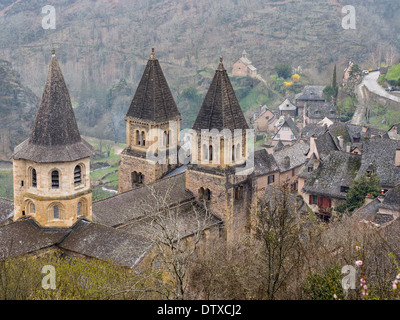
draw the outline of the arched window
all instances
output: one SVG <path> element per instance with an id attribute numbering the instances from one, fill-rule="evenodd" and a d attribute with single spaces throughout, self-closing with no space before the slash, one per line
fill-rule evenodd
<path id="1" fill-rule="evenodd" d="M 203 145 L 202 155 L 203 159 L 204 160 L 208 160 L 209 156 L 208 155 L 208 149 L 206 145 Z"/>
<path id="2" fill-rule="evenodd" d="M 81 216 L 82 212 L 81 214 L 82 205 L 81 202 L 78 202 L 77 207 L 77 215 L 78 217 Z"/>
<path id="3" fill-rule="evenodd" d="M 59 172 L 57 170 L 53 170 L 51 174 L 52 186 L 53 189 L 58 189 L 59 187 Z"/>
<path id="4" fill-rule="evenodd" d="M 203 187 L 201 187 L 198 192 L 199 196 L 199 199 L 204 199 L 205 195 L 205 191 Z"/>
<path id="5" fill-rule="evenodd" d="M 205 200 L 211 200 L 211 192 L 208 188 L 206 189 L 204 195 L 205 193 Z"/>
<path id="6" fill-rule="evenodd" d="M 236 160 L 240 160 L 241 158 L 241 145 L 239 144 L 237 144 L 236 149 Z"/>
<path id="7" fill-rule="evenodd" d="M 131 173 L 131 176 L 132 186 L 138 182 L 138 173 L 135 171 Z"/>
<path id="8" fill-rule="evenodd" d="M 168 144 L 168 135 L 166 131 L 164 131 L 163 134 L 163 146 L 167 146 Z"/>
<path id="9" fill-rule="evenodd" d="M 212 161 L 213 161 L 213 147 L 211 144 L 209 147 L 209 160 Z"/>
<path id="10" fill-rule="evenodd" d="M 136 130 L 135 143 L 136 145 L 140 145 L 141 141 L 140 134 L 139 130 Z"/>
<path id="11" fill-rule="evenodd" d="M 35 214 L 36 212 L 36 207 L 34 203 L 30 200 L 29 199 L 26 203 L 25 210 L 28 214 Z"/>
<path id="12" fill-rule="evenodd" d="M 138 184 L 143 184 L 144 180 L 144 175 L 141 173 L 139 173 L 138 176 Z"/>
<path id="13" fill-rule="evenodd" d="M 76 186 L 81 184 L 82 182 L 82 170 L 80 165 L 77 165 L 74 170 L 74 185 Z"/>
<path id="14" fill-rule="evenodd" d="M 60 209 L 58 205 L 55 205 L 53 208 L 53 218 L 54 220 L 59 219 L 60 219 Z"/>
<path id="15" fill-rule="evenodd" d="M 32 183 L 32 187 L 37 187 L 37 174 L 35 169 L 32 169 L 31 173 Z"/>
<path id="16" fill-rule="evenodd" d="M 233 144 L 232 149 L 232 161 L 235 161 L 235 147 Z"/>
<path id="17" fill-rule="evenodd" d="M 145 137 L 145 133 L 143 130 L 141 133 L 141 141 L 142 141 L 141 145 L 144 146 L 146 145 Z"/>

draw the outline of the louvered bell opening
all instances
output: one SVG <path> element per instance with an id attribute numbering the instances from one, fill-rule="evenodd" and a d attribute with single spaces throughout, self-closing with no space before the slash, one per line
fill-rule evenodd
<path id="1" fill-rule="evenodd" d="M 59 175 L 58 171 L 53 171 L 52 174 L 52 188 L 55 189 L 59 188 Z"/>
<path id="2" fill-rule="evenodd" d="M 74 184 L 76 185 L 80 185 L 82 181 L 81 172 L 81 168 L 80 166 L 76 166 L 74 170 Z"/>

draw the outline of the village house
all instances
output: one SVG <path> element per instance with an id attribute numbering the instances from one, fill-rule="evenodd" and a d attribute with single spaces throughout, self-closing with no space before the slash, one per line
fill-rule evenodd
<path id="1" fill-rule="evenodd" d="M 285 101 L 281 104 L 280 104 L 278 108 L 279 112 L 279 116 L 289 116 L 293 118 L 297 116 L 297 107 L 293 104 L 291 103 L 289 99 L 285 99 Z"/>
<path id="2" fill-rule="evenodd" d="M 261 109 L 259 113 L 254 114 L 253 127 L 256 133 L 265 133 L 274 132 L 274 126 L 278 120 L 278 119 L 275 115 L 270 109 L 265 106 L 263 106 L 259 109 Z"/>
<path id="3" fill-rule="evenodd" d="M 253 66 L 251 61 L 248 58 L 245 49 L 242 53 L 242 57 L 236 62 L 233 64 L 232 75 L 232 76 L 241 77 L 250 77 L 254 78 L 257 74 L 257 69 Z"/>
<path id="4" fill-rule="evenodd" d="M 310 86 L 310 85 L 304 87 L 303 91 L 295 96 L 295 104 L 297 108 L 297 116 L 303 117 L 304 115 L 306 104 L 311 102 L 326 102 L 323 96 L 323 92 L 324 86 Z"/>
<path id="5" fill-rule="evenodd" d="M 312 172 L 308 172 L 308 176 L 305 181 L 304 186 L 301 191 L 303 198 L 310 207 L 317 215 L 326 220 L 330 219 L 332 207 L 336 207 L 342 202 L 346 200 L 346 195 L 353 182 L 353 180 L 361 166 L 361 155 L 356 155 L 340 151 L 332 151 L 325 159 L 321 160 L 315 159 L 317 162 L 313 168 Z"/>
<path id="6" fill-rule="evenodd" d="M 332 122 L 336 122 L 340 121 L 340 117 L 337 113 L 337 107 L 334 103 L 330 102 L 315 101 L 313 102 L 307 102 L 305 105 L 305 112 L 303 122 L 305 124 L 314 124 L 320 122 L 326 118 L 332 121 Z"/>
<path id="7" fill-rule="evenodd" d="M 279 168 L 279 185 L 286 185 L 290 188 L 291 192 L 297 192 L 298 188 L 298 180 L 297 176 L 300 170 L 308 159 L 307 155 L 309 151 L 309 145 L 305 140 L 300 140 L 291 146 L 286 146 L 281 149 L 274 152 L 273 156 Z"/>
<path id="8" fill-rule="evenodd" d="M 279 120 L 275 125 L 277 128 L 276 127 L 276 132 L 272 139 L 272 147 L 276 146 L 276 144 L 280 141 L 285 145 L 291 144 L 299 138 L 300 132 L 299 128 L 297 126 L 290 116 L 282 116 Z"/>

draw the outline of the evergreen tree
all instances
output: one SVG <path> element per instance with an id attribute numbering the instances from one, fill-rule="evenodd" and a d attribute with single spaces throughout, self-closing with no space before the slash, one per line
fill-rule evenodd
<path id="1" fill-rule="evenodd" d="M 333 90 L 334 88 L 334 98 L 336 99 L 337 97 L 339 88 L 337 82 L 337 68 L 335 63 L 333 74 L 332 85 Z"/>
<path id="2" fill-rule="evenodd" d="M 342 213 L 346 211 L 352 212 L 359 208 L 364 204 L 366 196 L 370 194 L 374 197 L 378 196 L 381 190 L 381 186 L 379 185 L 379 181 L 376 174 L 367 175 L 369 174 L 364 174 L 357 179 L 350 188 L 347 194 L 347 198 L 346 202 L 341 205 L 337 206 L 337 211 Z"/>

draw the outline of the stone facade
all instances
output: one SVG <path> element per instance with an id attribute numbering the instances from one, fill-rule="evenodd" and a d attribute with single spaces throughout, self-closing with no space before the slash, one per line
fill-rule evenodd
<path id="1" fill-rule="evenodd" d="M 119 168 L 119 192 L 126 192 L 137 186 L 150 183 L 159 179 L 169 172 L 175 169 L 178 165 L 178 159 L 177 154 L 180 144 L 179 140 L 180 120 L 170 122 L 166 122 L 155 125 L 143 121 L 133 120 L 126 116 L 127 126 L 127 147 L 122 153 Z M 158 162 L 147 158 L 147 154 L 150 150 L 156 157 L 161 156 L 161 151 L 165 151 L 166 159 Z M 171 150 L 171 158 L 166 154 Z"/>
<path id="2" fill-rule="evenodd" d="M 79 216 L 91 220 L 92 216 L 92 190 L 90 182 L 90 157 L 72 162 L 52 163 L 37 163 L 27 160 L 13 160 L 14 186 L 14 221 L 25 216 L 32 216 L 41 226 L 48 227 L 71 227 L 77 220 Z M 58 171 L 58 187 L 56 187 L 56 180 L 52 173 Z M 80 169 L 80 179 L 78 176 L 78 166 Z"/>
<path id="3" fill-rule="evenodd" d="M 211 168 L 206 166 L 194 165 L 190 165 L 186 171 L 186 188 L 192 192 L 200 203 L 204 202 L 208 210 L 224 221 L 225 227 L 225 233 L 227 241 L 234 239 L 238 235 L 243 233 L 249 226 L 250 206 L 253 190 L 252 182 L 247 176 L 235 175 L 234 171 L 228 169 L 224 170 L 217 168 Z M 201 190 L 209 190 L 209 198 L 205 197 Z"/>

